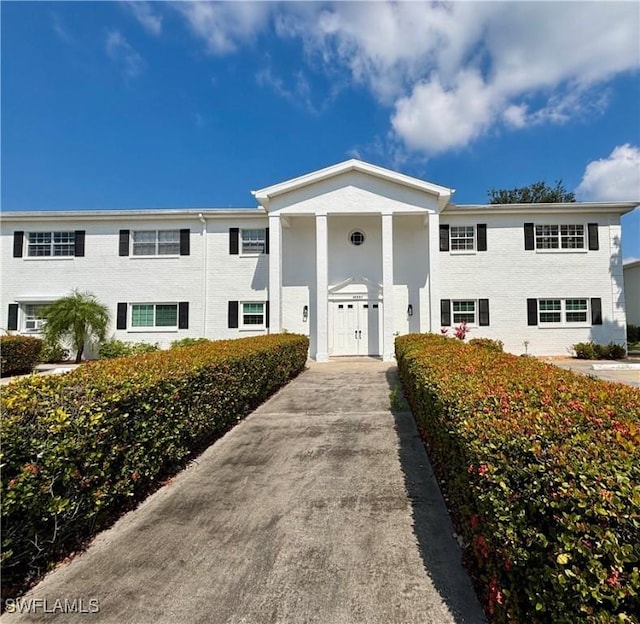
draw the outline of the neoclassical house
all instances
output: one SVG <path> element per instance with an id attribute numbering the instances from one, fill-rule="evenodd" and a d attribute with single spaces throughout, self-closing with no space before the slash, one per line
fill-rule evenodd
<path id="1" fill-rule="evenodd" d="M 111 335 L 121 340 L 169 344 L 175 339 L 203 336 L 214 339 L 287 331 L 308 334 L 311 342 L 310 356 L 321 362 L 337 356 L 377 356 L 393 359 L 395 336 L 411 332 L 449 332 L 465 321 L 472 337 L 500 338 L 511 353 L 562 354 L 575 342 L 624 343 L 626 318 L 620 242 L 620 216 L 636 207 L 635 202 L 489 205 L 455 205 L 452 190 L 357 160 L 351 160 L 252 192 L 259 206 L 247 209 L 8 212 L 2 215 L 2 274 L 1 303 L 8 332 L 39 333 L 43 307 L 75 288 L 90 291 L 112 311 Z"/>

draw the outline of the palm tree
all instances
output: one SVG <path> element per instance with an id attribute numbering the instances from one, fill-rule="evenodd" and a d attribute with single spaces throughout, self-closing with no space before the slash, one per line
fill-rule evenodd
<path id="1" fill-rule="evenodd" d="M 86 342 L 93 340 L 103 341 L 106 337 L 106 332 L 110 319 L 108 308 L 104 305 L 98 302 L 93 294 L 75 289 L 71 294 L 56 301 L 45 309 L 44 317 L 46 321 L 44 331 L 46 338 L 52 341 L 57 341 L 61 339 L 68 339 L 76 353 L 76 363 L 80 363 Z"/>

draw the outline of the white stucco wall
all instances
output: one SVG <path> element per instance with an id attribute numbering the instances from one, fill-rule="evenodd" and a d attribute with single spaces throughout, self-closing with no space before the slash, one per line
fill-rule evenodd
<path id="1" fill-rule="evenodd" d="M 180 210 L 165 214 L 134 215 L 115 212 L 100 216 L 66 215 L 3 219 L 0 245 L 2 268 L 0 303 L 5 325 L 8 303 L 53 300 L 76 288 L 92 292 L 110 308 L 113 318 L 110 335 L 121 340 L 157 343 L 165 346 L 182 337 L 230 338 L 282 330 L 310 335 L 312 355 L 316 352 L 318 328 L 317 255 L 316 213 L 327 214 L 327 260 L 329 289 L 351 278 L 383 287 L 386 356 L 392 335 L 440 330 L 440 299 L 489 299 L 490 326 L 472 328 L 469 336 L 502 339 L 507 350 L 516 353 L 528 352 L 543 355 L 565 354 L 572 343 L 593 340 L 600 343 L 625 342 L 625 317 L 619 219 L 615 211 L 589 206 L 583 214 L 579 205 L 563 209 L 521 208 L 510 210 L 450 206 L 438 214 L 437 198 L 431 194 L 352 170 L 272 198 L 268 214 L 282 216 L 282 263 L 281 318 L 279 326 L 249 331 L 228 327 L 228 301 L 269 301 L 269 263 L 274 254 L 247 257 L 229 254 L 229 228 L 267 228 L 270 220 L 263 210 L 206 211 L 206 239 L 197 213 Z M 527 321 L 527 298 L 601 298 L 603 324 L 555 327 L 528 326 Z M 598 223 L 599 247 L 598 251 L 525 251 L 523 223 L 552 224 Z M 117 303 L 176 303 L 189 302 L 189 329 L 166 331 L 115 330 Z M 13 232 L 86 230 L 85 257 L 57 259 L 12 258 Z M 118 255 L 118 230 L 191 229 L 190 256 L 149 258 Z M 465 254 L 438 251 L 438 221 L 449 226 L 487 224 L 488 251 Z M 626 292 L 630 318 L 640 307 L 637 277 Z M 354 230 L 362 230 L 367 238 L 362 246 L 351 245 L 348 234 Z M 383 255 L 383 222 L 392 235 Z M 393 273 L 384 294 L 384 263 Z M 308 318 L 303 317 L 304 306 L 308 306 Z M 436 249 L 430 256 L 429 243 Z M 411 303 L 413 315 L 406 313 Z"/>
<path id="2" fill-rule="evenodd" d="M 267 301 L 267 256 L 247 257 L 229 255 L 229 227 L 266 227 L 266 217 L 247 219 L 234 218 L 209 220 L 207 239 L 207 270 L 206 327 L 204 323 L 205 301 L 203 297 L 204 245 L 201 222 L 195 217 L 121 219 L 114 217 L 107 221 L 84 220 L 80 216 L 72 221 L 54 221 L 38 223 L 14 221 L 2 224 L 0 251 L 2 264 L 2 284 L 0 288 L 0 303 L 3 315 L 1 327 L 6 328 L 8 303 L 17 302 L 49 302 L 69 293 L 74 288 L 93 293 L 111 312 L 112 320 L 108 335 L 119 340 L 154 343 L 166 348 L 174 340 L 186 337 L 227 338 L 266 331 L 248 332 L 227 327 L 227 300 Z M 119 230 L 185 229 L 191 228 L 190 255 L 175 257 L 118 256 Z M 189 329 L 147 330 L 129 327 L 125 330 L 116 330 L 117 303 L 177 303 L 184 301 L 189 302 Z M 33 232 L 52 231 L 85 230 L 85 256 L 65 258 L 26 258 L 26 243 L 23 258 L 13 258 L 13 231 Z"/>
<path id="3" fill-rule="evenodd" d="M 627 322 L 640 327 L 640 260 L 624 266 L 624 282 Z"/>
<path id="4" fill-rule="evenodd" d="M 489 298 L 490 327 L 472 327 L 469 337 L 485 337 L 503 340 L 506 350 L 515 353 L 525 353 L 524 341 L 528 341 L 528 352 L 541 355 L 567 355 L 571 344 L 592 340 L 599 343 L 625 342 L 623 299 L 621 295 L 621 278 L 617 269 L 619 261 L 620 226 L 607 215 L 576 216 L 563 214 L 526 216 L 450 215 L 441 215 L 441 222 L 451 225 L 468 225 L 487 224 L 487 251 L 471 253 L 440 252 L 440 292 L 443 299 L 470 299 Z M 527 298 L 587 298 L 598 297 L 602 300 L 603 324 L 568 327 L 540 327 L 527 325 Z M 577 224 L 599 223 L 599 251 L 524 251 L 524 221 L 537 223 Z"/>

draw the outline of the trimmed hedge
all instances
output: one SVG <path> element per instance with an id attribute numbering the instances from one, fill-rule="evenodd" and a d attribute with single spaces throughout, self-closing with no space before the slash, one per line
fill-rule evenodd
<path id="1" fill-rule="evenodd" d="M 592 341 L 584 343 L 577 343 L 572 346 L 577 359 L 608 359 L 613 360 L 625 358 L 627 354 L 624 346 L 612 342 L 607 345 L 602 345 Z"/>
<path id="2" fill-rule="evenodd" d="M 292 334 L 205 343 L 186 348 L 89 363 L 68 374 L 19 380 L 7 387 L 2 395 L 2 495 L 3 597 L 14 595 L 58 561 L 158 486 L 160 480 L 176 472 L 187 459 L 219 437 L 285 383 L 303 370 L 307 358 L 308 338 Z"/>
<path id="3" fill-rule="evenodd" d="M 2 376 L 26 373 L 30 373 L 38 362 L 43 345 L 42 340 L 34 337 L 17 335 L 10 335 L 8 336 L 0 336 L 0 368 Z"/>
<path id="4" fill-rule="evenodd" d="M 396 339 L 396 354 L 403 387 L 447 499 L 456 527 L 464 542 L 465 556 L 491 622 L 570 623 L 638 622 L 640 606 L 640 390 L 577 375 L 537 360 L 479 349 L 438 335 L 408 335 Z"/>

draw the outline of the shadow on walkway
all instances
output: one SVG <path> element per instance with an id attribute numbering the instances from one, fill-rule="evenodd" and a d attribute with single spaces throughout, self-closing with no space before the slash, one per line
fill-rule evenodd
<path id="1" fill-rule="evenodd" d="M 435 587 L 455 617 L 456 624 L 485 623 L 486 618 L 480 606 L 469 576 L 461 565 L 462 552 L 454 534 L 454 530 L 443 498 L 424 446 L 416 427 L 415 421 L 403 396 L 396 368 L 390 368 L 387 374 L 387 381 L 396 398 L 391 408 L 398 437 L 398 454 L 405 482 L 406 491 L 412 507 L 413 526 L 423 564 Z"/>

